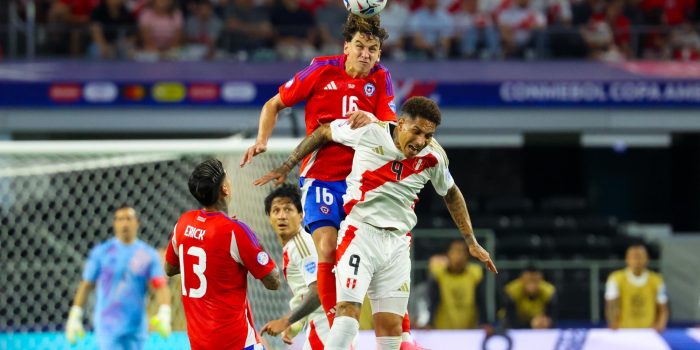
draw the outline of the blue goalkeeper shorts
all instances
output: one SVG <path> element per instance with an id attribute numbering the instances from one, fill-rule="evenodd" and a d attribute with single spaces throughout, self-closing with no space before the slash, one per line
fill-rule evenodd
<path id="1" fill-rule="evenodd" d="M 98 346 L 100 350 L 143 350 L 146 340 L 142 335 L 138 334 L 125 334 L 127 335 L 115 336 L 114 337 L 110 336 L 102 335 L 97 337 Z"/>

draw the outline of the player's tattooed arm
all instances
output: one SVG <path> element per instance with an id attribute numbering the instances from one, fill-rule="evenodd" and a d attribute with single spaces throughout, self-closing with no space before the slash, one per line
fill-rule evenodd
<path id="1" fill-rule="evenodd" d="M 446 195 L 443 197 L 453 220 L 467 243 L 470 255 L 483 262 L 491 272 L 498 273 L 497 269 L 488 252 L 478 243 L 474 234 L 473 229 L 465 200 L 461 192 L 457 186 L 453 185 L 448 191 Z"/>
<path id="2" fill-rule="evenodd" d="M 284 163 L 282 166 L 290 171 L 305 157 L 332 139 L 330 124 L 322 124 L 312 134 L 307 136 L 295 149 Z"/>
<path id="3" fill-rule="evenodd" d="M 280 285 L 280 277 L 277 268 L 274 268 L 270 273 L 261 279 L 262 284 L 264 285 L 266 289 L 271 290 L 275 290 L 279 289 Z"/>
<path id="4" fill-rule="evenodd" d="M 304 295 L 302 299 L 302 303 L 292 310 L 288 320 L 289 324 L 293 324 L 302 319 L 310 314 L 315 310 L 321 305 L 320 299 L 318 293 L 317 285 L 314 281 L 309 287 L 309 291 Z"/>
<path id="5" fill-rule="evenodd" d="M 457 186 L 453 185 L 448 191 L 446 195 L 443 197 L 449 212 L 453 220 L 469 245 L 477 244 L 476 238 L 474 236 L 473 229 L 465 200 L 461 192 Z"/>
<path id="6" fill-rule="evenodd" d="M 254 185 L 259 186 L 275 180 L 275 185 L 281 185 L 286 179 L 286 177 L 302 159 L 332 139 L 332 135 L 330 125 L 324 124 L 317 128 L 314 132 L 306 137 L 302 141 L 294 150 L 283 164 L 262 177 L 254 181 Z"/>

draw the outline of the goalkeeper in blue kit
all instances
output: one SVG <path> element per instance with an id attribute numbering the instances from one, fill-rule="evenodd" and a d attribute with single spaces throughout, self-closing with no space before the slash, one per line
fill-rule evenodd
<path id="1" fill-rule="evenodd" d="M 91 250 L 84 269 L 81 282 L 73 302 L 65 328 L 66 335 L 70 343 L 74 343 L 85 334 L 82 321 L 84 305 L 90 292 L 96 288 L 96 303 L 94 313 L 94 323 L 95 335 L 99 348 L 103 350 L 137 350 L 142 349 L 147 337 L 148 324 L 145 311 L 145 297 L 150 285 L 160 306 L 158 311 L 151 321 L 156 331 L 166 338 L 171 332 L 171 320 L 170 297 L 160 257 L 156 250 L 136 237 L 139 224 L 136 212 L 132 207 L 124 206 L 115 211 L 113 221 L 114 237 L 98 245 Z"/>

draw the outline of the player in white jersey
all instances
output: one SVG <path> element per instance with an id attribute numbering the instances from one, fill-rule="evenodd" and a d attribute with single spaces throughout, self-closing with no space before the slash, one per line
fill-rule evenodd
<path id="1" fill-rule="evenodd" d="M 265 211 L 274 230 L 283 248 L 283 270 L 284 276 L 293 294 L 290 304 L 290 314 L 268 323 L 261 329 L 261 333 L 267 333 L 274 336 L 281 333 L 283 341 L 291 345 L 291 338 L 297 333 L 289 328 L 306 327 L 306 339 L 303 350 L 323 350 L 325 341 L 330 331 L 328 320 L 322 308 L 318 296 L 317 281 L 318 256 L 311 236 L 301 228 L 303 216 L 300 191 L 295 185 L 285 184 L 272 191 L 265 199 Z"/>
<path id="2" fill-rule="evenodd" d="M 355 151 L 351 173 L 347 179 L 348 189 L 344 197 L 346 216 L 339 232 L 337 252 L 336 279 L 338 294 L 337 314 L 325 350 L 347 350 L 359 329 L 358 322 L 361 304 L 365 293 L 369 295 L 379 350 L 398 350 L 401 342 L 401 322 L 407 306 L 410 286 L 410 262 L 407 233 L 414 227 L 417 219 L 414 210 L 417 195 L 427 182 L 431 181 L 436 190 L 444 199 L 453 219 L 468 245 L 471 255 L 485 263 L 491 272 L 498 272 L 488 252 L 479 245 L 474 235 L 465 200 L 450 174 L 445 152 L 432 137 L 441 120 L 439 109 L 433 101 L 423 97 L 412 97 L 402 105 L 401 116 L 397 124 L 378 122 L 353 130 L 345 120 L 336 120 L 319 128 L 301 142 L 284 164 L 254 182 L 259 185 L 276 179 L 279 184 L 304 156 L 330 140 L 352 147 Z"/>

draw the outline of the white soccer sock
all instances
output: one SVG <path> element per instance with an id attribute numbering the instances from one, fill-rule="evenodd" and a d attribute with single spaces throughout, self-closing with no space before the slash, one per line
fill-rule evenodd
<path id="1" fill-rule="evenodd" d="M 334 319 L 328 339 L 325 346 L 325 350 L 348 350 L 350 347 L 359 330 L 359 322 L 353 318 L 346 316 L 338 316 Z"/>
<path id="2" fill-rule="evenodd" d="M 402 338 L 399 336 L 395 336 L 391 337 L 376 337 L 377 346 L 377 350 L 399 350 L 401 345 Z"/>

